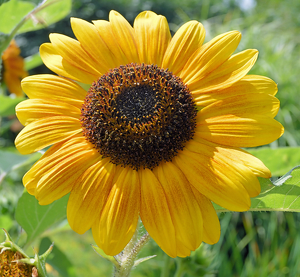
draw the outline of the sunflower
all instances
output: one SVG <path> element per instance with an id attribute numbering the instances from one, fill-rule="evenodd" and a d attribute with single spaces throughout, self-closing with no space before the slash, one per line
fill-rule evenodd
<path id="1" fill-rule="evenodd" d="M 3 52 L 2 57 L 2 62 L 3 70 L 2 75 L 3 81 L 7 87 L 9 92 L 14 94 L 19 97 L 23 96 L 23 92 L 21 86 L 21 79 L 27 76 L 28 74 L 24 67 L 24 61 L 22 57 L 20 55 L 20 50 L 18 46 L 15 41 L 13 39 L 7 49 Z"/>
<path id="2" fill-rule="evenodd" d="M 116 255 L 124 248 L 134 234 L 139 218 L 152 238 L 171 257 L 186 257 L 203 242 L 214 244 L 220 239 L 220 223 L 211 201 L 231 211 L 247 211 L 251 204 L 250 198 L 260 194 L 260 185 L 257 177 L 269 178 L 271 174 L 261 161 L 240 148 L 253 147 L 270 143 L 282 135 L 283 127 L 274 118 L 279 108 L 279 102 L 274 96 L 278 90 L 276 84 L 267 77 L 247 74 L 257 60 L 258 50 L 246 50 L 233 55 L 242 36 L 237 30 L 222 34 L 204 44 L 205 30 L 201 23 L 193 21 L 184 24 L 172 37 L 165 17 L 150 11 L 141 12 L 136 18 L 133 27 L 117 11 L 110 11 L 109 21 L 97 20 L 91 23 L 75 18 L 70 19 L 72 28 L 77 40 L 60 34 L 50 34 L 50 43 L 43 44 L 40 49 L 42 59 L 46 66 L 59 75 L 38 75 L 25 78 L 22 82 L 23 91 L 31 98 L 17 105 L 17 116 L 25 127 L 16 138 L 16 145 L 21 154 L 28 154 L 52 145 L 25 175 L 23 181 L 28 192 L 36 197 L 41 205 L 46 205 L 69 193 L 67 215 L 71 228 L 81 234 L 91 228 L 96 243 L 109 255 Z M 90 85 L 87 92 L 81 83 Z"/>

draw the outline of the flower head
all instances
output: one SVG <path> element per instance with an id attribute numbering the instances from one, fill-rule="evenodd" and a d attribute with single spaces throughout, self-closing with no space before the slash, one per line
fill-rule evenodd
<path id="1" fill-rule="evenodd" d="M 7 87 L 9 92 L 14 94 L 19 97 L 24 95 L 21 86 L 21 79 L 27 76 L 28 74 L 24 67 L 24 61 L 22 57 L 20 55 L 20 50 L 15 41 L 13 39 L 7 49 L 3 52 L 2 57 L 3 75 L 2 77 L 4 82 Z"/>
<path id="2" fill-rule="evenodd" d="M 272 142 L 282 135 L 283 127 L 274 118 L 279 108 L 279 101 L 274 97 L 278 88 L 273 81 L 265 77 L 247 74 L 254 64 L 258 54 L 256 50 L 247 50 L 233 55 L 242 36 L 236 31 L 225 33 L 204 44 L 205 30 L 201 23 L 193 20 L 185 24 L 171 37 L 166 18 L 149 11 L 140 13 L 135 20 L 133 27 L 117 12 L 111 11 L 109 21 L 97 20 L 92 24 L 80 19 L 72 18 L 71 25 L 77 40 L 58 34 L 50 34 L 50 42 L 42 45 L 40 51 L 44 64 L 60 76 L 48 75 L 38 75 L 25 78 L 21 84 L 29 99 L 17 105 L 17 117 L 26 126 L 16 138 L 16 145 L 21 153 L 28 154 L 52 145 L 24 177 L 23 181 L 27 190 L 38 199 L 40 204 L 46 205 L 70 192 L 67 214 L 70 225 L 76 232 L 83 233 L 91 227 L 96 243 L 109 255 L 117 255 L 130 240 L 140 217 L 147 231 L 163 250 L 170 256 L 187 256 L 203 242 L 211 244 L 216 243 L 220 235 L 220 224 L 211 201 L 232 211 L 246 211 L 251 206 L 250 198 L 260 194 L 260 185 L 257 177 L 270 178 L 270 172 L 259 160 L 240 148 L 257 146 Z M 77 82 L 89 84 L 89 90 L 85 91 Z"/>

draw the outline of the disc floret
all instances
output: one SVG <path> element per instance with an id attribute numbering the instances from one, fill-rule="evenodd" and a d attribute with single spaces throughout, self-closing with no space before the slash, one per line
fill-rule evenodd
<path id="1" fill-rule="evenodd" d="M 104 157 L 110 157 L 112 163 L 130 167 L 136 170 L 140 168 L 147 168 L 152 169 L 157 166 L 163 161 L 170 161 L 184 147 L 185 143 L 193 137 L 196 121 L 196 106 L 186 85 L 176 76 L 170 72 L 155 65 L 133 64 L 133 63 L 113 69 L 94 82 L 88 92 L 81 110 L 81 121 L 84 135 Z"/>

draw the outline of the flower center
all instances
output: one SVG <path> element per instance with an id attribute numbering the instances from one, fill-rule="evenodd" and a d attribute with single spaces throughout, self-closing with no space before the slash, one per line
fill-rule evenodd
<path id="1" fill-rule="evenodd" d="M 112 163 L 130 167 L 136 170 L 143 168 L 152 169 L 165 161 L 170 161 L 185 145 L 193 136 L 196 123 L 196 117 L 197 109 L 192 97 L 186 85 L 177 77 L 170 72 L 154 65 L 136 64 L 128 64 L 111 70 L 93 83 L 88 92 L 81 110 L 81 122 L 84 135 L 104 157 L 110 157 Z"/>

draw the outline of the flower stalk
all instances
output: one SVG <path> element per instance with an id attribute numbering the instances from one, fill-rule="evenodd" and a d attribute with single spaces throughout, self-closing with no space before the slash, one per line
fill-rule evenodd
<path id="1" fill-rule="evenodd" d="M 115 265 L 114 270 L 114 277 L 127 277 L 129 276 L 132 269 L 132 268 L 143 261 L 147 260 L 155 256 L 148 257 L 135 261 L 138 254 L 146 243 L 149 241 L 150 237 L 148 233 L 144 234 L 138 241 L 138 227 L 134 235 L 131 240 L 125 248 L 120 254 L 115 257 L 118 262 L 118 265 Z"/>

